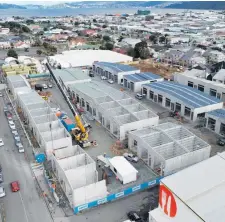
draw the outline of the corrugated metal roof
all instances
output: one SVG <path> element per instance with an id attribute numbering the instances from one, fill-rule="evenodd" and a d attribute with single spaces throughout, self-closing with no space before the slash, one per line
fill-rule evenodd
<path id="1" fill-rule="evenodd" d="M 183 170 L 177 173 L 167 177 L 160 181 L 165 185 L 177 196 L 190 208 L 205 221 L 210 222 L 224 222 L 225 214 L 224 208 L 225 204 L 225 179 L 224 175 L 225 167 L 225 152 L 217 155 Z"/>
<path id="2" fill-rule="evenodd" d="M 128 75 L 124 75 L 124 79 L 125 78 L 128 80 L 135 82 L 139 82 L 151 80 L 154 80 L 162 78 L 161 76 L 154 74 L 150 72 L 145 72 L 147 73 L 141 73 Z"/>
<path id="3" fill-rule="evenodd" d="M 208 95 L 196 89 L 187 86 L 172 82 L 167 81 L 163 81 L 161 82 L 156 82 L 148 84 L 144 84 L 144 86 L 161 91 L 170 95 L 185 103 L 194 108 L 197 108 L 214 104 L 221 103 L 222 101 L 214 97 Z"/>
<path id="4" fill-rule="evenodd" d="M 219 109 L 212 111 L 207 113 L 207 114 L 221 118 L 225 118 L 225 109 Z"/>
<path id="5" fill-rule="evenodd" d="M 97 65 L 106 67 L 117 72 L 125 72 L 138 70 L 140 70 L 136 68 L 128 65 L 120 64 L 116 63 L 104 62 L 95 62 L 94 65 Z"/>

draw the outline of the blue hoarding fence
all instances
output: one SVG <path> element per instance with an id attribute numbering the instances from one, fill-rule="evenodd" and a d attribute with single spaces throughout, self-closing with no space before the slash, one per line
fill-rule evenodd
<path id="1" fill-rule="evenodd" d="M 76 214 L 84 210 L 92 208 L 105 203 L 121 198 L 125 196 L 127 196 L 138 191 L 139 191 L 155 186 L 159 184 L 162 177 L 159 177 L 155 179 L 147 182 L 145 182 L 139 185 L 132 187 L 126 189 L 118 193 L 111 194 L 104 198 L 78 206 L 74 208 L 74 214 Z"/>

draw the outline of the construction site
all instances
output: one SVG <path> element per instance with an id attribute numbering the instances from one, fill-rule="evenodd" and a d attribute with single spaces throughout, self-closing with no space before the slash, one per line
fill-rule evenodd
<path id="1" fill-rule="evenodd" d="M 126 63 L 127 64 L 131 66 L 135 67 L 141 70 L 141 72 L 151 72 L 159 75 L 165 78 L 166 79 L 171 79 L 173 73 L 177 72 L 179 71 L 180 73 L 183 69 L 180 67 L 176 67 L 169 65 L 171 64 L 166 63 L 162 63 L 155 61 L 152 59 L 145 59 L 147 60 L 137 61 Z"/>
<path id="2" fill-rule="evenodd" d="M 48 66 L 51 78 L 28 81 L 23 76 L 17 76 L 8 78 L 10 89 L 16 100 L 16 107 L 28 128 L 38 153 L 46 156 L 44 176 L 51 192 L 58 203 L 63 195 L 67 202 L 75 214 L 99 205 L 116 200 L 157 185 L 162 177 L 208 158 L 210 154 L 211 147 L 186 129 L 175 124 L 159 124 L 159 116 L 153 112 L 144 105 L 124 92 L 109 86 L 102 82 L 95 80 L 80 79 L 81 71 L 70 69 L 68 72 L 57 70 L 57 75 L 54 75 L 55 70 Z M 54 83 L 52 88 L 45 89 L 41 87 L 49 82 Z M 73 76 L 69 74 L 73 71 Z M 78 71 L 78 77 L 75 76 Z M 62 73 L 64 77 L 60 78 Z"/>

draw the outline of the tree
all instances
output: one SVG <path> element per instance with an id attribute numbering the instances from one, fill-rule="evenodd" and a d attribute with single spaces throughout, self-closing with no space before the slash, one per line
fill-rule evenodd
<path id="1" fill-rule="evenodd" d="M 46 41 L 45 43 L 44 41 L 43 46 L 45 49 L 48 49 L 49 45 Z"/>
<path id="2" fill-rule="evenodd" d="M 154 35 L 151 35 L 149 36 L 149 40 L 155 44 L 156 44 L 157 40 L 157 36 L 153 34 Z"/>
<path id="3" fill-rule="evenodd" d="M 105 47 L 107 50 L 111 50 L 115 47 L 114 46 L 112 43 L 108 42 L 106 42 Z"/>
<path id="4" fill-rule="evenodd" d="M 135 57 L 135 53 L 134 48 L 133 49 L 132 47 L 127 50 L 127 55 L 128 55 L 134 58 Z"/>
<path id="5" fill-rule="evenodd" d="M 37 55 L 41 55 L 42 54 L 42 50 L 39 49 L 36 51 Z"/>
<path id="6" fill-rule="evenodd" d="M 107 25 L 104 24 L 102 27 L 103 28 L 107 28 Z"/>
<path id="7" fill-rule="evenodd" d="M 147 59 L 150 55 L 149 49 L 148 48 L 147 43 L 146 41 L 142 41 L 142 42 L 137 43 L 134 48 L 134 58 L 136 58 Z"/>
<path id="8" fill-rule="evenodd" d="M 164 43 L 166 39 L 166 37 L 164 36 L 160 36 L 159 38 L 159 42 L 162 43 Z"/>
<path id="9" fill-rule="evenodd" d="M 12 57 L 17 59 L 18 57 L 18 56 L 17 52 L 13 49 L 9 49 L 7 53 L 8 58 L 9 57 Z"/>
<path id="10" fill-rule="evenodd" d="M 103 40 L 106 41 L 110 41 L 110 37 L 108 36 L 103 36 Z"/>
<path id="11" fill-rule="evenodd" d="M 78 26 L 80 23 L 76 21 L 74 24 L 76 26 Z"/>
<path id="12" fill-rule="evenodd" d="M 92 20 L 94 21 L 92 22 L 97 23 L 97 20 L 95 19 Z"/>
<path id="13" fill-rule="evenodd" d="M 26 33 L 30 33 L 32 31 L 26 26 L 22 26 L 21 31 Z"/>
<path id="14" fill-rule="evenodd" d="M 43 31 L 48 31 L 48 28 L 46 27 L 44 27 Z"/>
<path id="15" fill-rule="evenodd" d="M 26 23 L 27 25 L 34 24 L 34 20 L 30 19 L 29 19 L 25 21 L 27 22 Z"/>

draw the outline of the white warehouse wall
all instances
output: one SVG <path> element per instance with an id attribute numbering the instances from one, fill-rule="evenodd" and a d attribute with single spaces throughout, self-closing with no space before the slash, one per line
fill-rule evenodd
<path id="1" fill-rule="evenodd" d="M 64 159 L 59 160 L 59 164 L 62 168 L 62 169 L 66 171 L 72 169 L 74 169 L 78 167 L 86 165 L 85 164 L 85 157 L 86 153 L 85 155 L 84 153 L 79 155 L 68 157 Z"/>

